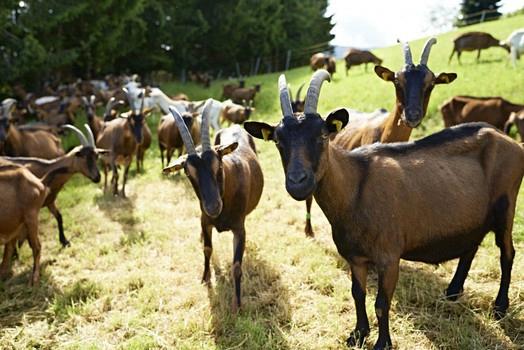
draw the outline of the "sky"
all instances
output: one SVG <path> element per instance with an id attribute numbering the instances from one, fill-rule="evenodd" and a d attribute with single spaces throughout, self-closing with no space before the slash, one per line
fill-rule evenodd
<path id="1" fill-rule="evenodd" d="M 333 21 L 335 25 L 331 32 L 335 37 L 331 43 L 338 46 L 350 46 L 360 48 L 374 48 L 388 46 L 395 44 L 397 39 L 410 40 L 445 31 L 451 30 L 451 23 L 458 12 L 461 0 L 329 0 L 327 15 L 334 14 Z M 524 7 L 524 0 L 502 0 L 500 12 L 505 13 Z M 430 20 L 432 14 L 439 14 L 439 23 L 433 26 Z"/>

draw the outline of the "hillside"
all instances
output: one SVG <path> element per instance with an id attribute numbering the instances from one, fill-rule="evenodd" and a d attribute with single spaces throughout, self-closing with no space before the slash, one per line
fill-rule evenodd
<path id="1" fill-rule="evenodd" d="M 316 240 L 305 239 L 303 232 L 305 205 L 292 199 L 285 191 L 282 167 L 275 145 L 257 141 L 265 182 L 263 195 L 257 208 L 246 220 L 247 242 L 243 265 L 243 310 L 236 318 L 230 314 L 232 288 L 230 271 L 232 256 L 232 233 L 213 234 L 212 285 L 208 288 L 200 283 L 204 260 L 200 240 L 199 206 L 190 184 L 183 174 L 167 178 L 162 175 L 156 136 L 157 116 L 148 119 L 156 138 L 145 159 L 146 173 L 138 175 L 133 171 L 127 188 L 129 199 L 122 199 L 103 194 L 102 188 L 77 174 L 58 198 L 71 248 L 60 249 L 54 218 L 44 209 L 41 216 L 42 257 L 43 265 L 41 286 L 33 291 L 26 286 L 33 260 L 27 244 L 21 251 L 21 260 L 14 264 L 14 277 L 0 284 L 0 349 L 345 349 L 345 340 L 354 325 L 355 315 L 347 264 L 340 258 L 332 241 L 329 224 L 315 203 L 312 216 Z M 513 269 L 508 317 L 497 323 L 489 315 L 500 282 L 499 251 L 491 234 L 484 242 L 475 259 L 462 296 L 456 303 L 444 300 L 443 293 L 456 267 L 456 260 L 437 266 L 403 262 L 390 316 L 390 324 L 394 345 L 400 349 L 520 349 L 524 346 L 524 191 L 521 189 L 514 230 L 516 257 Z M 434 72 L 456 72 L 459 77 L 451 85 L 435 87 L 424 124 L 412 136 L 417 138 L 440 129 L 443 124 L 437 107 L 446 99 L 456 94 L 499 95 L 518 103 L 524 103 L 524 60 L 513 70 L 503 49 L 495 48 L 483 51 L 480 64 L 475 63 L 476 53 L 463 53 L 461 66 L 454 60 L 449 66 L 447 62 L 452 46 L 451 40 L 462 30 L 439 36 L 430 56 L 429 65 Z M 318 109 L 322 114 L 341 105 L 370 112 L 379 107 L 391 109 L 394 103 L 394 87 L 362 67 L 351 69 L 347 78 L 340 61 L 333 82 L 323 86 Z M 277 73 L 247 78 L 247 85 L 262 83 L 262 92 L 257 98 L 254 119 L 276 122 L 281 118 L 276 87 L 278 77 Z M 219 98 L 223 81 L 217 81 L 208 89 L 174 82 L 161 87 L 170 93 L 184 92 L 194 99 Z M 490 32 L 501 40 L 524 23 L 524 15 L 466 28 Z M 378 336 L 373 304 L 376 292 L 376 275 L 372 272 L 369 278 L 367 308 L 372 330 L 366 346 L 370 348 Z M 390 70 L 398 70 L 404 62 L 399 45 L 375 51 Z M 302 67 L 285 73 L 293 90 L 311 77 L 310 68 Z M 414 58 L 418 61 L 425 38 L 411 43 Z"/>

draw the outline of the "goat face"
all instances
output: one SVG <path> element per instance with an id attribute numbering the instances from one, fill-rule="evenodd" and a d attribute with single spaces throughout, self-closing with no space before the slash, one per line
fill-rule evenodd
<path id="1" fill-rule="evenodd" d="M 101 176 L 97 166 L 98 152 L 90 146 L 79 146 L 74 152 L 75 158 L 74 160 L 75 164 L 75 168 L 81 173 L 95 183 L 99 183 Z"/>
<path id="2" fill-rule="evenodd" d="M 200 154 L 185 155 L 176 160 L 174 164 L 164 169 L 164 173 L 166 173 L 179 170 L 183 168 L 186 175 L 189 179 L 199 200 L 202 211 L 208 216 L 212 218 L 218 217 L 222 211 L 223 206 L 224 182 L 224 174 L 222 158 L 236 149 L 238 145 L 237 141 L 230 144 L 214 146 L 211 150 L 204 151 Z"/>
<path id="3" fill-rule="evenodd" d="M 414 128 L 418 126 L 421 122 L 426 113 L 430 96 L 435 84 L 447 84 L 453 81 L 458 76 L 454 73 L 442 73 L 436 77 L 430 69 L 424 64 L 414 65 L 415 64 L 405 65 L 401 71 L 394 73 L 385 67 L 379 66 L 374 67 L 376 73 L 382 80 L 393 82 L 395 88 L 397 101 L 401 106 L 402 110 L 401 119 L 409 127 Z"/>
<path id="4" fill-rule="evenodd" d="M 317 184 L 322 178 L 328 163 L 327 149 L 329 144 L 330 135 L 342 129 L 348 122 L 348 112 L 344 109 L 340 109 L 333 112 L 324 120 L 317 114 L 303 114 L 297 117 L 293 116 L 284 117 L 276 127 L 260 122 L 246 122 L 244 126 L 248 133 L 257 138 L 274 141 L 280 154 L 286 178 L 286 190 L 295 200 L 304 200 L 313 194 Z"/>
<path id="5" fill-rule="evenodd" d="M 128 118 L 128 122 L 129 126 L 137 144 L 141 144 L 142 143 L 143 135 L 143 126 L 145 118 L 146 117 L 142 114 L 131 114 Z"/>

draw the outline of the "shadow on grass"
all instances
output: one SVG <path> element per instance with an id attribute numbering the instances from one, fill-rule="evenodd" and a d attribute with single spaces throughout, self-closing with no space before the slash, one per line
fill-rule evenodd
<path id="1" fill-rule="evenodd" d="M 242 308 L 238 315 L 231 315 L 231 308 L 233 297 L 233 291 L 230 262 L 223 272 L 216 262 L 214 255 L 212 260 L 215 275 L 216 285 L 209 285 L 208 292 L 211 308 L 215 342 L 218 349 L 260 349 L 264 348 L 279 349 L 290 349 L 282 333 L 282 329 L 288 328 L 291 318 L 288 291 L 281 279 L 279 272 L 258 255 L 258 251 L 247 244 L 242 266 Z"/>

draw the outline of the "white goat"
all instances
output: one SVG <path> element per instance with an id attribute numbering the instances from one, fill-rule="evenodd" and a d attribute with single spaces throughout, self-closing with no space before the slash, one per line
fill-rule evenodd
<path id="1" fill-rule="evenodd" d="M 520 54 L 524 53 L 524 28 L 520 28 L 522 29 L 518 29 L 511 33 L 504 43 L 510 46 L 510 55 L 513 66 L 516 67 L 516 61 L 520 58 Z"/>

